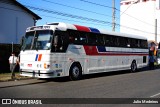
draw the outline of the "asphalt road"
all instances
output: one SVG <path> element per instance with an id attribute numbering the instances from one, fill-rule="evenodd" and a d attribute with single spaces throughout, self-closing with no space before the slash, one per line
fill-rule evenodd
<path id="1" fill-rule="evenodd" d="M 139 72 L 133 73 L 129 73 L 129 71 L 120 71 L 112 73 L 106 73 L 90 75 L 83 76 L 83 80 L 73 81 L 69 81 L 68 78 L 61 78 L 53 79 L 41 80 L 33 79 L 17 81 L 4 82 L 0 82 L 0 98 L 25 98 L 23 99 L 32 98 L 41 98 L 82 98 L 82 100 L 84 100 L 83 98 L 97 98 L 99 99 L 95 99 L 95 102 L 102 99 L 100 98 L 110 98 L 108 99 L 103 99 L 106 100 L 120 100 L 124 98 L 133 98 L 132 100 L 139 98 L 147 98 L 152 100 L 155 98 L 159 98 L 159 104 L 155 104 L 153 105 L 158 107 L 160 106 L 160 69 L 155 69 L 157 70 L 146 70 Z M 141 105 L 135 103 L 135 107 L 139 106 L 140 107 L 152 107 L 154 106 L 151 104 L 144 104 L 146 105 L 140 104 Z M 111 106 L 120 106 L 125 107 L 121 104 L 117 105 L 118 104 L 110 105 Z M 92 104 L 87 104 L 87 106 L 96 106 L 98 105 Z M 129 106 L 134 106 L 133 104 L 131 105 L 125 104 L 125 106 Z M 101 105 L 101 104 L 97 106 L 99 106 L 107 106 L 103 104 Z M 62 106 L 66 107 L 67 106 L 63 104 L 60 106 Z M 73 107 L 75 106 L 73 105 L 69 105 Z M 46 106 L 51 106 L 50 104 Z M 109 99 L 112 98 L 114 99 Z M 64 100 L 66 99 L 61 99 Z"/>

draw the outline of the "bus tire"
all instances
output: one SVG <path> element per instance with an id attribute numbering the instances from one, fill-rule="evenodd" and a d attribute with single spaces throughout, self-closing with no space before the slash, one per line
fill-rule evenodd
<path id="1" fill-rule="evenodd" d="M 81 79 L 82 73 L 82 69 L 80 64 L 78 63 L 73 63 L 71 67 L 70 66 L 69 75 L 70 80 L 77 80 Z"/>
<path id="2" fill-rule="evenodd" d="M 132 73 L 137 71 L 137 65 L 135 60 L 133 61 L 132 62 L 131 67 L 131 71 Z"/>

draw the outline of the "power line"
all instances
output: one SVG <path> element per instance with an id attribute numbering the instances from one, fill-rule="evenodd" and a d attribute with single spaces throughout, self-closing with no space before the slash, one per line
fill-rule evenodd
<path id="1" fill-rule="evenodd" d="M 88 18 L 80 16 L 74 15 L 69 14 L 55 11 L 51 10 L 42 9 L 30 6 L 26 6 L 36 10 L 41 11 L 48 12 L 46 13 L 56 14 L 62 16 L 69 17 L 77 19 L 79 19 L 87 21 L 91 21 L 95 23 L 95 22 L 98 23 L 107 24 L 107 23 L 111 25 L 112 23 L 111 22 L 107 22 L 95 19 Z M 141 30 L 129 27 L 118 24 L 116 24 L 116 25 L 130 29 L 142 32 L 147 33 L 154 34 L 154 33 Z"/>
<path id="2" fill-rule="evenodd" d="M 120 15 L 121 16 L 134 4 L 130 4 L 127 8 L 127 9 L 123 11 Z"/>
<path id="3" fill-rule="evenodd" d="M 112 17 L 112 16 L 100 13 L 88 10 L 75 7 L 63 4 L 54 2 L 52 1 L 46 0 L 42 0 L 42 1 L 54 4 L 62 6 L 71 8 L 83 11 L 96 14 L 99 15 L 110 17 Z"/>
<path id="4" fill-rule="evenodd" d="M 95 23 L 91 23 L 84 21 L 86 22 L 82 21 L 70 20 L 71 19 L 62 18 L 50 16 L 48 16 L 41 14 L 41 16 L 44 16 L 50 18 L 60 19 L 70 21 L 83 23 L 94 24 L 95 25 Z M 135 31 L 139 30 L 138 31 L 147 33 L 154 34 L 154 33 L 144 31 L 137 29 L 136 29 L 129 27 L 121 25 L 117 25 L 120 26 L 121 26 L 128 29 L 137 30 Z M 96 25 L 105 26 L 107 25 L 104 24 L 96 24 Z M 110 25 L 110 27 L 111 27 L 111 26 Z"/>
<path id="5" fill-rule="evenodd" d="M 128 14 L 124 13 L 120 10 L 116 8 L 114 9 L 116 10 L 123 13 L 124 14 L 142 23 L 155 27 L 156 26 L 149 23 L 143 21 L 139 19 Z M 90 4 L 99 6 L 103 7 L 112 8 L 112 7 L 105 5 L 100 4 L 93 2 L 92 2 L 85 0 L 81 0 L 79 1 L 85 2 Z"/>
<path id="6" fill-rule="evenodd" d="M 79 1 L 85 2 L 90 4 L 99 6 L 109 8 L 113 8 L 113 7 L 108 6 L 100 4 L 93 2 L 92 2 L 85 0 L 81 0 Z M 139 19 L 127 14 L 124 12 L 122 13 L 125 14 L 130 17 L 139 21 L 142 23 L 144 23 L 151 26 L 156 27 L 154 25 L 147 23 Z M 113 23 L 115 22 L 112 22 L 113 26 L 112 28 L 114 31 L 114 26 L 116 25 L 121 26 L 123 25 L 118 24 L 114 23 L 116 24 Z M 114 9 L 120 12 L 122 12 L 122 11 L 118 9 L 115 7 L 114 7 Z M 128 27 L 129 29 L 133 29 L 136 30 L 141 31 L 141 30 Z M 122 26 L 124 27 L 125 27 L 127 26 Z M 113 15 L 113 17 L 114 17 L 114 16 Z M 142 30 L 142 32 L 143 32 L 143 31 Z M 149 33 L 149 32 L 148 31 L 148 33 Z"/>
<path id="7" fill-rule="evenodd" d="M 85 23 L 97 25 L 104 26 L 108 25 L 109 24 L 104 24 L 96 23 L 98 24 L 88 22 L 86 21 L 80 21 L 74 20 L 63 18 L 51 16 L 46 15 L 42 14 L 40 15 L 48 18 L 52 18 L 59 19 L 63 20 L 76 22 Z"/>
<path id="8" fill-rule="evenodd" d="M 111 8 L 112 10 L 112 7 L 100 4 L 93 2 L 92 2 L 85 0 L 79 0 L 81 1 L 95 5 L 103 7 Z"/>
<path id="9" fill-rule="evenodd" d="M 128 29 L 132 29 L 132 30 L 141 32 L 150 34 L 154 34 L 156 33 L 149 32 L 142 30 L 137 29 L 126 26 L 118 24 L 117 25 Z"/>
<path id="10" fill-rule="evenodd" d="M 72 18 L 84 20 L 89 21 L 101 23 L 106 24 L 106 23 L 111 24 L 111 22 L 100 20 L 95 19 L 91 18 L 84 17 L 80 16 L 67 13 L 57 11 L 53 10 L 49 10 L 41 8 L 31 6 L 25 5 L 26 6 L 31 9 L 45 12 L 54 14 L 63 16 Z"/>

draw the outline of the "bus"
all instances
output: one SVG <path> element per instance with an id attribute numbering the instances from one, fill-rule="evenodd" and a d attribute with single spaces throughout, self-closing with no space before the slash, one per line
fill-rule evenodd
<path id="1" fill-rule="evenodd" d="M 160 50 L 158 46 L 157 54 L 156 58 L 157 56 L 157 63 L 159 66 L 160 62 Z"/>
<path id="2" fill-rule="evenodd" d="M 126 34 L 122 33 L 110 32 L 105 30 L 101 30 L 94 28 L 60 22 L 61 23 L 52 23 L 41 26 L 35 26 L 27 28 L 26 33 L 23 39 L 22 46 L 20 53 L 20 75 L 25 76 L 40 78 L 53 78 L 60 77 L 69 76 L 71 80 L 76 80 L 80 79 L 83 74 L 88 74 L 106 72 L 124 70 L 130 69 L 133 73 L 139 68 L 147 66 L 148 62 L 148 46 L 147 39 L 143 37 L 139 36 Z"/>

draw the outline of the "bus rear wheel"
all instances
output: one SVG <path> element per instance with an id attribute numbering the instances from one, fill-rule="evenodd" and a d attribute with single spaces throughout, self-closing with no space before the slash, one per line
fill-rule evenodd
<path id="1" fill-rule="evenodd" d="M 131 65 L 131 72 L 136 72 L 137 70 L 137 66 L 136 61 L 133 61 Z"/>
<path id="2" fill-rule="evenodd" d="M 72 64 L 72 65 L 70 69 L 69 74 L 70 80 L 79 80 L 81 78 L 82 74 L 82 69 L 80 64 L 76 63 Z"/>

